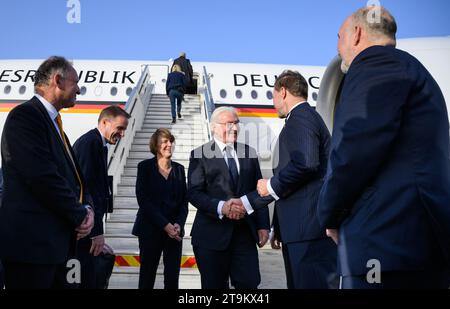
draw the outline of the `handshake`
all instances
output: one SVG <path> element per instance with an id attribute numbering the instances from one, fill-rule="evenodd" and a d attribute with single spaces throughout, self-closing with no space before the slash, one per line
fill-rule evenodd
<path id="1" fill-rule="evenodd" d="M 235 198 L 229 200 L 225 202 L 222 208 L 222 214 L 228 218 L 232 220 L 238 220 L 242 219 L 245 215 L 246 214 L 246 210 L 242 202 L 239 198 Z"/>

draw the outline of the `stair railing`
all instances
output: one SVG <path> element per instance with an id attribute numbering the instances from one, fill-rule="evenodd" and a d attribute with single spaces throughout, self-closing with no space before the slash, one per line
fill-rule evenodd
<path id="1" fill-rule="evenodd" d="M 140 130 L 144 121 L 146 111 L 152 95 L 154 84 L 151 83 L 149 67 L 145 65 L 141 76 L 136 86 L 133 90 L 124 108 L 131 116 L 129 120 L 128 126 L 123 138 L 118 141 L 109 151 L 108 164 L 108 175 L 113 176 L 112 187 L 113 193 L 117 191 L 118 184 L 123 173 L 126 162 L 136 131 Z"/>

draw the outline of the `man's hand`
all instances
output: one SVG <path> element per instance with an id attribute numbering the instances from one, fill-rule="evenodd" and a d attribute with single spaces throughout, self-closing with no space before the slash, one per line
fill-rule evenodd
<path id="1" fill-rule="evenodd" d="M 261 197 L 265 197 L 271 194 L 269 192 L 267 189 L 267 185 L 268 179 L 260 179 L 259 181 L 258 179 L 257 189 L 258 193 Z"/>
<path id="2" fill-rule="evenodd" d="M 178 241 L 180 241 L 183 239 L 179 236 L 180 232 L 175 227 L 175 226 L 170 223 L 169 223 L 164 227 L 164 231 L 168 234 L 169 237 L 174 239 Z"/>
<path id="3" fill-rule="evenodd" d="M 173 225 L 175 230 L 178 232 L 178 235 L 181 235 L 181 228 L 179 224 L 178 223 L 174 223 Z"/>
<path id="4" fill-rule="evenodd" d="M 281 243 L 279 239 L 279 237 L 275 232 L 275 230 L 272 235 L 271 240 L 270 239 L 272 249 L 278 250 L 281 249 Z"/>
<path id="5" fill-rule="evenodd" d="M 222 214 L 228 218 L 232 220 L 238 220 L 242 219 L 245 215 L 246 214 L 246 210 L 242 203 L 243 202 L 239 199 L 231 199 L 227 201 L 223 204 L 222 210 Z"/>
<path id="6" fill-rule="evenodd" d="M 103 249 L 102 253 L 103 251 L 103 254 L 114 254 L 114 251 L 113 250 L 108 244 L 104 243 Z"/>
<path id="7" fill-rule="evenodd" d="M 258 245 L 260 248 L 264 246 L 267 242 L 269 238 L 269 230 L 264 229 L 260 229 L 259 231 L 258 229 L 258 234 L 259 240 Z"/>
<path id="8" fill-rule="evenodd" d="M 104 248 L 105 242 L 104 235 L 99 235 L 92 238 L 92 242 L 90 250 L 90 254 L 97 256 L 101 253 L 102 253 Z"/>
<path id="9" fill-rule="evenodd" d="M 94 213 L 92 209 L 91 208 L 87 208 L 87 213 L 85 218 L 80 226 L 75 229 L 76 232 L 78 232 L 77 236 L 77 240 L 78 240 L 85 237 L 90 234 L 91 231 L 94 225 Z"/>
<path id="10" fill-rule="evenodd" d="M 326 229 L 326 235 L 331 238 L 332 238 L 335 243 L 338 244 L 339 232 L 337 229 Z"/>

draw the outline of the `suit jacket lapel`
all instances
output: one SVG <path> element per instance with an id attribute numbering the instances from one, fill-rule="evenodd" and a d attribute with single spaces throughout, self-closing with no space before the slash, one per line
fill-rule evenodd
<path id="1" fill-rule="evenodd" d="M 56 129 L 53 121 L 50 117 L 47 111 L 44 106 L 37 97 L 32 98 L 35 100 L 35 105 L 37 108 L 43 115 L 46 121 L 48 126 L 50 127 L 50 131 L 53 133 L 53 137 L 57 140 L 64 154 L 66 159 L 72 170 L 75 177 L 76 178 L 78 177 L 77 176 L 75 168 L 76 168 L 80 170 L 78 166 L 74 166 L 74 164 L 77 164 L 72 150 L 68 139 L 67 136 L 65 136 L 68 143 L 68 146 L 74 159 L 73 163 L 66 149 L 62 140 L 62 138 L 59 133 Z M 80 172 L 79 174 L 81 178 L 82 177 Z"/>
<path id="2" fill-rule="evenodd" d="M 243 183 L 243 179 L 245 176 L 245 171 L 247 168 L 247 164 L 249 163 L 247 159 L 245 145 L 241 144 L 235 143 L 235 149 L 236 153 L 239 163 L 239 175 L 237 188 L 237 192 L 242 192 L 241 188 Z"/>

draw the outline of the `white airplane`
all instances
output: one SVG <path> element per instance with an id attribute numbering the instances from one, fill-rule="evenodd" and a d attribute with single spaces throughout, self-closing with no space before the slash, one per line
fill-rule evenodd
<path id="1" fill-rule="evenodd" d="M 286 69 L 297 70 L 306 78 L 309 84 L 309 102 L 318 109 L 330 129 L 336 95 L 342 77 L 335 59 L 328 67 L 312 66 L 229 63 L 203 62 L 193 62 L 194 75 L 198 83 L 198 94 L 204 92 L 203 77 L 207 76 L 211 93 L 215 106 L 231 105 L 237 108 L 241 121 L 246 129 L 245 134 L 241 134 L 247 143 L 255 147 L 262 156 L 267 155 L 284 122 L 278 118 L 272 104 L 272 89 L 276 76 Z M 151 80 L 154 85 L 153 93 L 165 94 L 165 83 L 172 61 L 122 61 L 74 60 L 73 64 L 79 75 L 81 93 L 78 97 L 77 105 L 73 108 L 63 111 L 63 118 L 66 132 L 72 142 L 89 130 L 96 127 L 98 114 L 102 108 L 112 104 L 124 105 L 136 86 L 144 67 L 148 65 Z M 2 130 L 8 112 L 15 106 L 31 98 L 34 94 L 33 77 L 42 60 L 0 60 L 0 130 Z M 436 37 L 398 40 L 398 48 L 406 50 L 418 58 L 432 74 L 440 86 L 447 103 L 447 108 L 449 112 L 450 92 L 450 37 Z"/>

